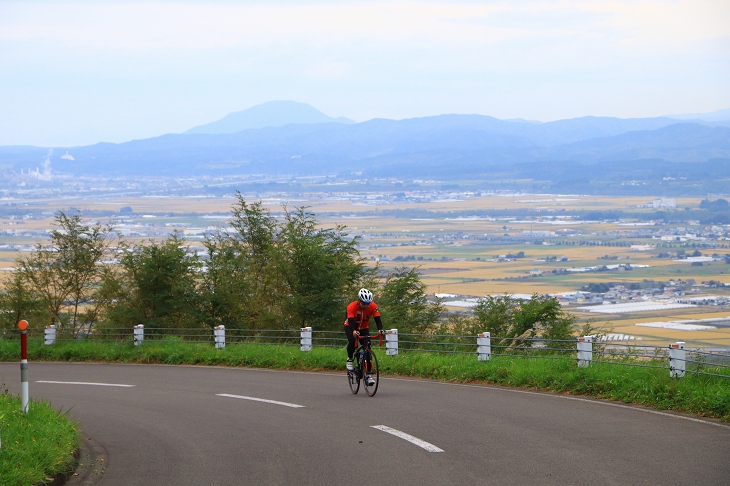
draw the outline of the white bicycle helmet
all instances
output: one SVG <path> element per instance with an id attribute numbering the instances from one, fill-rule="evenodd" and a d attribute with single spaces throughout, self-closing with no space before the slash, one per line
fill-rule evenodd
<path id="1" fill-rule="evenodd" d="M 362 303 L 369 304 L 373 299 L 373 294 L 367 289 L 363 288 L 361 289 L 360 289 L 358 293 L 358 297 L 359 301 L 364 302 Z"/>

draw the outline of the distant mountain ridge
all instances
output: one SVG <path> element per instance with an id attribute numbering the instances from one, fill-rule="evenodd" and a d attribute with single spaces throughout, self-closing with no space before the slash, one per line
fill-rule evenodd
<path id="1" fill-rule="evenodd" d="M 192 128 L 183 133 L 188 134 L 227 134 L 252 129 L 283 126 L 289 124 L 347 123 L 355 122 L 344 117 L 334 118 L 328 116 L 308 104 L 283 100 L 281 101 L 272 101 L 258 105 L 242 111 L 231 113 L 219 120 Z"/>
<path id="2" fill-rule="evenodd" d="M 385 178 L 498 181 L 523 179 L 534 180 L 538 190 L 581 190 L 591 185 L 605 189 L 624 180 L 693 180 L 693 187 L 727 192 L 727 182 L 730 178 L 730 129 L 721 122 L 684 121 L 667 117 L 624 119 L 605 117 L 585 117 L 544 123 L 519 120 L 504 120 L 482 115 L 445 115 L 399 120 L 375 119 L 359 123 L 341 123 L 304 104 L 299 124 L 281 114 L 276 102 L 239 112 L 240 118 L 223 119 L 187 132 L 116 144 L 106 143 L 56 150 L 49 156 L 48 149 L 36 147 L 0 147 L 0 176 L 17 174 L 42 166 L 47 156 L 53 171 L 79 175 L 221 176 L 228 174 L 269 174 L 297 176 L 330 175 Z M 257 128 L 237 129 L 255 121 Z"/>
<path id="3" fill-rule="evenodd" d="M 728 108 L 706 113 L 679 114 L 673 115 L 669 115 L 666 117 L 681 120 L 693 120 L 705 122 L 718 122 L 723 124 L 726 126 L 730 126 L 730 108 Z"/>

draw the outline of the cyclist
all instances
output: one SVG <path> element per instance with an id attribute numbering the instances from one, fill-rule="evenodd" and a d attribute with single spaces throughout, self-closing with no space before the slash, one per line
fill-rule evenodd
<path id="1" fill-rule="evenodd" d="M 348 356 L 346 366 L 348 371 L 353 370 L 353 356 L 355 348 L 355 341 L 357 337 L 369 337 L 369 327 L 370 317 L 373 317 L 378 329 L 379 335 L 384 335 L 383 327 L 378 307 L 373 300 L 373 294 L 367 289 L 363 288 L 358 291 L 358 299 L 348 305 L 346 313 L 346 319 L 344 323 L 345 332 L 348 340 L 347 351 Z M 375 384 L 374 380 L 367 374 L 365 379 L 369 387 Z"/>

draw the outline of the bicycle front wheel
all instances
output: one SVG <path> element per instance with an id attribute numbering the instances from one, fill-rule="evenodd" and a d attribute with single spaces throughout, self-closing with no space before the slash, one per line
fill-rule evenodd
<path id="1" fill-rule="evenodd" d="M 365 390 L 368 396 L 373 397 L 377 391 L 379 383 L 379 371 L 377 358 L 375 354 L 372 350 L 369 350 L 370 359 L 369 366 L 365 368 L 365 372 L 366 376 L 364 381 L 365 383 Z"/>
<path id="2" fill-rule="evenodd" d="M 361 369 L 359 355 L 360 357 L 360 353 L 356 353 L 353 362 L 353 370 L 351 371 L 348 370 L 347 373 L 348 381 L 352 394 L 357 394 L 359 390 L 360 386 Z"/>

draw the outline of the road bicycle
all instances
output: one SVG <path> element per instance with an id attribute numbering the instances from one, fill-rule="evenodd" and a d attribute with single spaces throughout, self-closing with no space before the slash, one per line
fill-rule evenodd
<path id="1" fill-rule="evenodd" d="M 373 397 L 377 391 L 379 382 L 379 371 L 377 358 L 371 347 L 371 336 L 360 336 L 355 340 L 356 348 L 353 357 L 353 370 L 348 370 L 347 375 L 350 388 L 353 394 L 357 394 L 360 388 L 361 380 L 364 384 L 365 391 L 369 397 Z M 368 384 L 367 376 L 373 379 L 373 384 Z M 380 346 L 382 346 L 383 338 L 381 334 L 380 339 Z"/>

